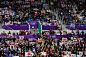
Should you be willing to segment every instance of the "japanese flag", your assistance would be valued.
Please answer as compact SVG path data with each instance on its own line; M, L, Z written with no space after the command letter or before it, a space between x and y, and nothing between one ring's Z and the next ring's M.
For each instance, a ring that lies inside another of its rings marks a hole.
M18 43L15 43L15 45L18 45Z
M63 39L62 42L63 43L64 43Z
M55 25L58 25L58 23L55 23Z
M46 34L49 35L49 33Z
M6 49L1 48L1 50L5 51Z
M62 41L67 41L67 38L62 38Z
M25 56L33 56L34 54L29 52L25 52Z
M71 5L68 5L68 7L71 7Z
M41 13L45 13L44 9L43 11L42 9Z
M57 20L50 20L50 22L57 22Z
M59 23L60 22L56 22L55 25L58 25Z
M63 5L62 3L62 7L65 7L64 3Z
M73 40L73 42L77 42L77 40Z
M14 43L11 43L11 45L14 45Z
M38 43L41 43L43 41L40 39L39 38Z
M53 22L57 22L57 20L53 20Z
M8 11L11 13L12 13L12 11Z
M12 56L15 57L20 57L18 56Z
M9 25L13 25L13 22L9 21Z
M69 54L68 50L66 53L67 54Z
M68 57L66 55L62 55L64 57Z
M51 25L51 23L48 23L48 25Z
M11 6L8 7L11 8Z
M64 6L67 7L67 5Z
M12 15L12 11L9 11L9 15Z
M42 57L43 56L46 56L46 52L41 52Z
M53 22L51 19L50 22Z
M19 36L19 37L22 41L24 38L24 36Z
M76 57L76 55L75 54L71 54L71 57Z
M5 22L5 25L9 25L9 22Z
M13 48L14 50L14 45L10 45L10 49Z
M8 13L10 11L6 10L5 9L5 13Z
M10 15L5 15L5 18L8 18L9 16Z
M0 12L0 15L3 15L4 13L5 12Z
M47 12L50 12L50 10L47 10Z
M80 54L82 57L83 53L84 52L79 52L79 56Z
M2 16L0 16L0 20L2 20Z
M41 13L44 13L44 11L41 11Z
M66 54L66 51L63 51L64 54Z

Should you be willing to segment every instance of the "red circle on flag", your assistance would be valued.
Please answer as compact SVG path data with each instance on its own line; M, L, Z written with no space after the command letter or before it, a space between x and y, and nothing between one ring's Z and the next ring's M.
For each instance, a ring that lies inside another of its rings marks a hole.
M28 55L31 55L31 53L28 53Z

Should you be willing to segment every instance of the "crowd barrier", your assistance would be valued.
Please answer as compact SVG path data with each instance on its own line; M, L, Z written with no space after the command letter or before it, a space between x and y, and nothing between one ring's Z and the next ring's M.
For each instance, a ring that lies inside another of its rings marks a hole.
M71 28L70 25L68 25L68 29L71 30L76 30L78 26L79 30L86 30L86 25L82 25L84 24L80 25L75 25L75 28Z
M86 37L86 35L43 35L47 37L52 37L52 39L58 39L62 37L66 38L73 37ZM19 38L19 36L24 36L24 38L32 38L37 39L35 38L40 38L40 35L12 35L12 38L16 37L14 38ZM9 38L9 35L0 35L0 38Z
M38 28L38 21L28 21L28 22L30 26L30 28Z
M3 25L3 28L6 30L29 30L29 25L27 24L14 24L12 25Z
M86 35L45 35L48 37L52 37L54 39L58 39L64 37L64 38L75 37L86 37Z
M24 38L29 38L33 40L37 38L40 38L40 35L11 35L13 39L15 36L15 38L19 38L20 36L24 36ZM0 35L0 38L9 38L11 36L9 35Z
M55 29L53 30L58 30L58 27L55 25L42 25L42 30L49 30L53 28ZM62 29L62 28L61 27L61 29Z
M29 24L19 24L7 25L3 25L3 28L6 30L29 30L29 26L30 24L30 28L35 28L35 29L39 28L38 23L38 21L28 21ZM53 30L58 30L58 29L57 25L42 25L42 30L49 30L53 28L55 29ZM62 28L61 27L61 29L62 29Z

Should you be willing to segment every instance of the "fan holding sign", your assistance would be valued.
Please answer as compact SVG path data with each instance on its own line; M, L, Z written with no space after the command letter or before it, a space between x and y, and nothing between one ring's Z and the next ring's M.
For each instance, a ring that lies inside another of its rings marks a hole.
M72 22L71 21L70 27L74 29L75 29L75 24Z

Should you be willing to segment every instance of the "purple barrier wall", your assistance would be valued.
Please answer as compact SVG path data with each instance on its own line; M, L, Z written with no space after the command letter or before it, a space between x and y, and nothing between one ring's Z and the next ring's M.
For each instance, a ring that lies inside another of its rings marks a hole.
M86 25L75 25L75 29L71 28L69 24L68 27L68 29L71 30L76 30L78 26L79 30L86 30Z
M37 38L40 38L40 35L12 35L12 38L16 37L14 38L19 38L19 36L24 36L24 38L28 38L34 40ZM0 35L0 39L1 37L4 38L9 38L9 35Z
M3 25L3 28L6 30L13 30L11 28L5 25Z
M46 35L44 36L51 37L54 39L59 39L61 37L67 37L65 38L72 37L86 37L86 35ZM19 36L24 36L26 39L27 37L33 39L40 38L40 35L13 35L12 38L15 37L15 38L19 38ZM3 38L7 38L5 37L9 38L9 35L0 35L0 39L2 37Z
M3 28L6 30L29 30L29 25L27 24L14 24L12 25L3 25ZM6 26L7 26L7 27L6 28ZM10 28L7 28L8 27Z
M45 35L48 37L52 37L55 39L59 39L61 37L67 37L65 38L72 37L86 37L86 35ZM56 38L54 38L54 37L55 37Z
M38 21L28 21L30 25L30 28L38 28Z
M53 30L58 30L58 27L54 25L49 25L51 26L48 25L44 26L46 25L42 25L42 30L49 30L53 28L55 29Z

